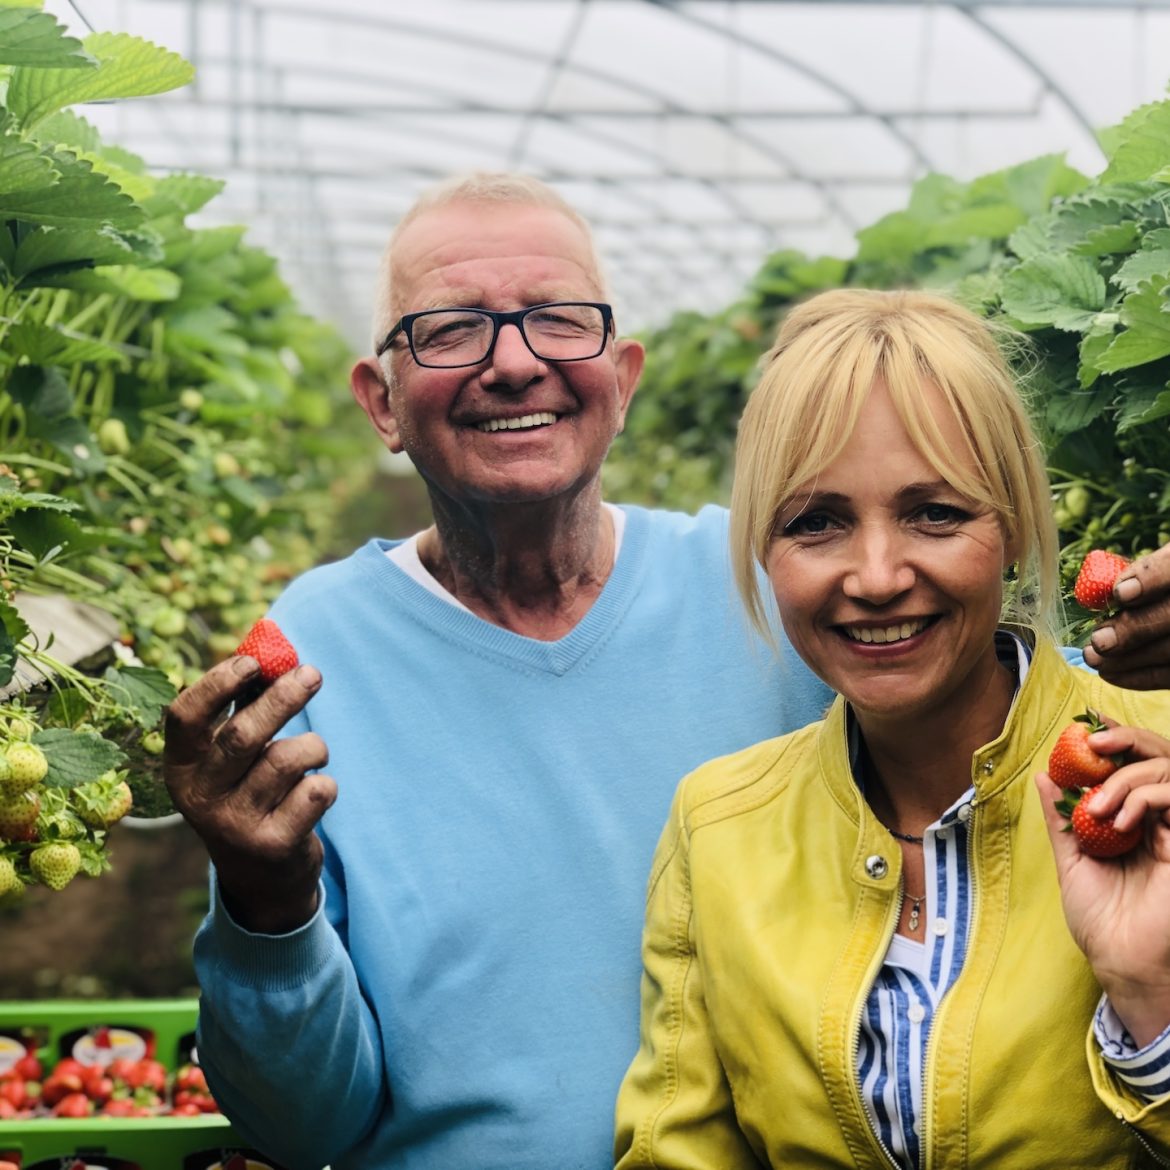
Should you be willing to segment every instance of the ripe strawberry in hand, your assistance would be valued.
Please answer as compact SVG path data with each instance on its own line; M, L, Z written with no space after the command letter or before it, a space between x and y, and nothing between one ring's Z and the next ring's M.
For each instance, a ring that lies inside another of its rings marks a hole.
M1088 710L1081 714L1061 732L1049 756L1047 770L1054 783L1065 789L1078 789L1099 785L1120 766L1120 759L1101 755L1086 744L1090 734L1107 729L1096 711Z
M1074 585L1074 596L1078 603L1086 609L1096 611L1106 611L1113 607L1113 586L1121 573L1130 563L1126 558L1104 550L1096 549L1089 552L1083 561Z
M1114 818L1100 819L1092 814L1086 806L1100 786L1095 786L1080 792L1066 790L1064 798L1055 807L1070 819L1070 824L1065 828L1071 830L1077 838L1083 853L1098 859L1118 857L1131 851L1140 843L1145 829L1140 822L1127 830L1119 832L1114 826Z
M274 621L263 617L255 623L237 649L235 654L251 656L256 659L260 666L261 675L265 682L270 683L297 666L299 661L296 651Z

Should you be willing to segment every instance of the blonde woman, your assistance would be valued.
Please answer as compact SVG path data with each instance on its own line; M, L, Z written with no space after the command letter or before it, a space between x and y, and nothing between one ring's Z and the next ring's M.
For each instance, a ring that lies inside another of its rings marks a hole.
M762 628L769 620L757 570L764 567L786 635L798 654L839 696L823 722L706 764L681 783L652 868L645 925L642 1042L617 1102L620 1168L875 1167L1118 1168L1170 1163L1170 692L1127 693L1067 664L1050 636L1057 605L1057 548L1040 445L988 325L945 299L923 293L842 291L819 295L788 315L741 425L732 509L733 562L748 611ZM1059 793L1043 770L1058 733L1088 706L1117 723L1092 743L1129 761L1107 783L1097 812L1148 825L1137 853L1109 863L1084 857L1052 806Z

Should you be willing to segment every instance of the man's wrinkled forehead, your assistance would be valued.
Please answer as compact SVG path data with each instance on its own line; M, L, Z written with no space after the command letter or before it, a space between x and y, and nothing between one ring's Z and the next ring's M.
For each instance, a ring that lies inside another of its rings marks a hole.
M604 292L591 239L578 223L555 208L522 204L452 204L428 210L407 223L390 246L390 278L395 314L454 304L479 305L502 295L529 303L553 300L602 298Z

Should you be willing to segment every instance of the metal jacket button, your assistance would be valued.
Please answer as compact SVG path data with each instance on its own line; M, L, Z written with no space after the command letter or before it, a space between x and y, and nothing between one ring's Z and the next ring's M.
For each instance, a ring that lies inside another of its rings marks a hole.
M865 868L868 875L872 878L881 880L889 873L889 867L885 858L879 855L872 855L865 860Z

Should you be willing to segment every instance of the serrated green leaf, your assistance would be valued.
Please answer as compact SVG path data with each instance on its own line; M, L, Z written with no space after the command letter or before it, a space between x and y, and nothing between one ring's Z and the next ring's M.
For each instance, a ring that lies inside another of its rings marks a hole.
M167 268L143 268L121 265L111 265L41 277L38 283L45 287L58 287L98 293L110 293L143 302L167 302L177 299L182 289L181 278Z
M142 205L148 216L157 217L173 215L186 216L198 211L222 191L225 185L225 181L198 174L179 173L167 175L157 180L153 193L142 201Z
M1127 116L1111 134L1112 152L1109 163L1099 179L1102 183L1148 180L1170 164L1170 101L1161 101L1140 107Z
M8 343L31 362L46 366L53 365L68 366L78 363L105 362L123 362L127 360L125 354L115 346L95 338L69 335L60 329L33 322L23 322L9 330Z
M42 562L100 547L101 542L68 516L40 509L18 512L9 517L8 526L17 543Z
M102 148L101 134L96 127L82 116L71 110L63 110L42 120L29 133L30 137L47 147L61 147L80 154L98 153Z
M49 157L43 154L36 144L25 140L11 133L0 133L0 191L10 200L24 193L33 192L50 187L58 181L58 174Z
M1170 414L1170 389L1165 388L1160 392L1145 399L1136 398L1125 402L1118 414L1118 432L1123 433L1135 427L1145 425Z
M16 646L29 635L30 629L17 609L5 599L0 598L0 686L6 686L13 678L18 657Z
M80 690L75 687L67 687L53 692L46 709L49 721L58 726L71 728L89 718L91 708L89 702Z
M1158 289L1146 285L1124 299L1120 312L1122 322L1127 328L1116 337L1110 346L1097 360L1097 367L1104 372L1113 372L1141 365L1170 355L1170 314L1163 311L1166 300Z
M1148 285L1160 291L1170 285L1170 245L1162 249L1148 250L1144 248L1130 256L1111 277L1112 282L1126 292L1135 292L1143 285Z
M1027 260L1052 250L1052 243L1046 229L1047 219L1042 217L1027 222L1010 235L1008 242L1008 249L1022 260Z
M153 728L158 724L164 708L176 698L177 692L163 671L153 668L129 667L111 668L106 669L104 679L120 705L128 709L137 723L145 729Z
M52 67L68 70L95 69L97 62L84 48L81 42L68 34L65 28L50 14L26 8L0 8L0 64L15 66Z
M96 222L107 222L123 228L134 227L143 220L143 213L136 203L114 183L93 169L90 163L66 151L42 152L42 161L49 161L51 175L43 185L31 187L25 182L28 176L21 174L22 186L18 189L0 186L0 217L59 227L92 226ZM0 180L4 179L2 158L0 159ZM28 170L27 160L20 160L24 170Z
M1089 231L1084 238L1074 246L1073 251L1080 255L1091 256L1101 256L1124 252L1131 252L1140 240L1139 226L1136 222L1128 220L1120 223L1098 227Z
M1114 335L1112 329L1105 331L1091 331L1085 335L1080 344L1079 353L1078 378L1082 389L1088 389L1096 382L1101 372L1096 363L1099 358L1110 345Z
M1006 239L1025 219L1023 211L1007 202L985 206L968 207L953 215L947 216L928 226L918 246L929 248L960 246L975 238Z
M7 389L13 400L31 414L36 414L45 418L56 418L71 414L75 405L67 381L60 370L36 365L23 365L14 370L8 382Z
M1019 264L1004 277L1002 299L1004 311L1027 327L1051 326L1070 332L1083 331L1091 326L1098 312L1105 306L1106 284L1095 266L1088 260L1062 254L1041 254Z
M38 731L31 739L44 753L49 766L44 782L46 787L68 789L97 779L105 772L126 762L125 753L115 744L92 732L56 728Z
M1094 390L1088 390L1055 396L1048 401L1045 411L1045 420L1052 434L1058 438L1084 429L1096 418L1100 417L1111 404L1116 394L1115 387L1103 385Z
M142 39L123 33L95 33L86 38L84 47L99 63L94 70L35 69L21 68L14 70L9 82L7 98L8 108L26 128L66 106L87 102L147 96L172 90L188 83L193 78L193 67L180 56Z
M126 262L134 255L128 238L108 225L65 228L38 227L26 234L17 247L10 267L16 277L23 277L38 270L82 262L92 265Z

